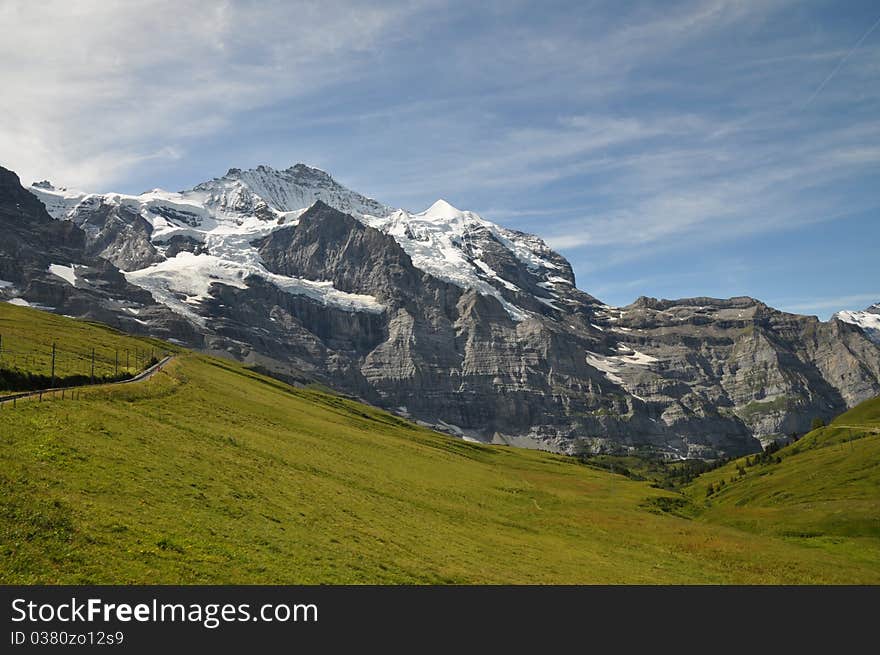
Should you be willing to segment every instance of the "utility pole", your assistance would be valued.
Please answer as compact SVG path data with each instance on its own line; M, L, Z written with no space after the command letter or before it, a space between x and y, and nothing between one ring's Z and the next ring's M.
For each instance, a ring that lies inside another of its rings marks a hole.
M53 342L52 347L51 373L51 379L50 388L54 387L55 381L55 372L56 350L56 344L57 343Z
M93 386L95 382L94 375L95 353L94 347L93 349L92 347L91 354L91 383Z

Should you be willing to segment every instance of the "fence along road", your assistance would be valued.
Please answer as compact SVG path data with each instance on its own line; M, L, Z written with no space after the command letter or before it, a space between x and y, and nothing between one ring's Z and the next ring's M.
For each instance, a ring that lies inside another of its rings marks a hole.
M0 396L0 405L11 403L28 398L41 397L45 394L57 394L57 392L62 392L62 398L65 392L81 389L100 386L121 385L134 383L146 380L150 378L162 369L162 367L173 359L175 355L168 355L156 364L138 374L130 379L93 385L90 384L66 387L60 387L30 391L17 393L9 395Z

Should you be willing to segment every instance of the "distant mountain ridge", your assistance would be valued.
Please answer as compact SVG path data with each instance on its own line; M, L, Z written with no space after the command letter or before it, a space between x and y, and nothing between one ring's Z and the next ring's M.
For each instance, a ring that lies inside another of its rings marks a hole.
M834 314L833 318L859 326L871 340L880 345L880 303L875 303L867 308L863 311L841 311Z
M53 217L83 231L83 251L120 269L129 285L149 293L150 301L175 318L155 318L134 305L118 311L137 318L139 326L210 351L227 354L286 379L319 381L404 415L466 438L567 452L650 448L676 457L747 453L784 434L806 431L813 416L830 417L880 392L880 351L860 327L835 319L827 322L777 311L752 298L660 300L643 297L625 308L610 307L576 287L571 265L537 237L506 229L441 200L419 213L393 208L343 187L324 171L298 164L280 172L264 165L250 170L230 169L227 174L178 193L155 190L139 195L79 193L42 183L29 187ZM35 298L29 287L18 285L0 290L6 297Z

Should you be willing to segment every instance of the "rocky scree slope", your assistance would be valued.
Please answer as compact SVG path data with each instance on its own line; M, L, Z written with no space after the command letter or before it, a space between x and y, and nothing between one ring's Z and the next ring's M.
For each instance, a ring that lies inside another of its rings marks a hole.
M201 337L187 321L154 300L149 292L129 282L111 261L95 254L96 247L81 228L72 222L55 220L47 212L43 203L22 187L16 174L0 166L0 299L22 305L30 305L58 313L99 321L129 332L182 340L198 345Z

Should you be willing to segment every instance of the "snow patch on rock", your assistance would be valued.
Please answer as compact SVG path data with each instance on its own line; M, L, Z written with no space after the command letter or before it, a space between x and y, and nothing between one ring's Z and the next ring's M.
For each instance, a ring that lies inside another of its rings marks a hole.
M863 311L841 311L836 313L833 317L845 322L859 326L871 340L880 345L880 303L872 305Z
M52 274L63 279L72 286L76 285L77 277L73 266L68 266L57 264L52 264L48 267L48 271Z
M603 355L596 353L587 353L586 362L604 373L609 380L619 385L623 385L623 380L619 375L626 366L638 366L647 367L659 360L654 357L631 349L620 344L617 349L620 354L614 355Z

